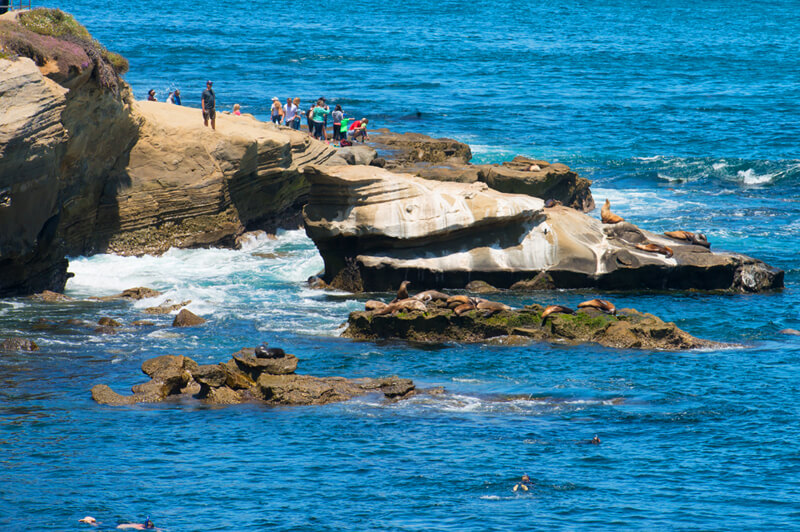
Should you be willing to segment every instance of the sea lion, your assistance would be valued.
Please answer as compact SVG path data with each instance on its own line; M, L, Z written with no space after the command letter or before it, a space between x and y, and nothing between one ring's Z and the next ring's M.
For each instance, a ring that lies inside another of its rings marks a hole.
M387 305L383 308L375 312L375 316L390 314L394 314L399 311L403 310L418 311L426 311L427 309L424 303L414 299L406 298L398 301L395 301Z
M426 302L433 300L441 300L446 301L450 296L441 292L434 290L429 290L418 293L411 298Z
M446 301L446 303L449 308L454 308L460 305L470 303L471 298L465 295L456 295L449 297Z
M664 255L668 258L671 258L674 254L672 249L666 246L662 246L658 244L652 243L648 243L646 244L636 244L635 247L641 250L654 253L659 253Z
M561 201L550 198L546 200L544 204L544 208L551 208L562 205Z
M373 311L380 310L386 307L388 305L383 302L375 300L368 300L365 304L365 311Z
M695 233L679 230L681 231L671 231L662 233L666 236L674 239L687 241L694 245L699 245L710 249L710 244L704 234L700 233Z
M614 305L609 301L600 299L592 299L578 304L578 308L595 308L604 312L614 315L616 315L616 309Z
M268 358L268 344L265 342L255 348L254 351L254 355L258 358Z
M615 214L610 211L610 203L607 198L601 210L601 219L602 223L607 224L614 224L625 221L623 220L625 219Z
M544 324L546 318L552 314L561 313L569 314L573 314L576 312L568 307L558 305L550 305L545 308L542 314L542 324Z
M401 284L397 292L396 298L392 302L396 302L405 299L409 298L407 287L411 284L410 281L405 280Z
M472 302L468 302L459 305L453 309L455 314L459 316L469 311L476 309L476 305Z
M484 313L482 317L488 317L498 312L505 311L509 311L513 309L509 306L498 302L484 300L477 303L476 308L479 310L484 310L488 311Z

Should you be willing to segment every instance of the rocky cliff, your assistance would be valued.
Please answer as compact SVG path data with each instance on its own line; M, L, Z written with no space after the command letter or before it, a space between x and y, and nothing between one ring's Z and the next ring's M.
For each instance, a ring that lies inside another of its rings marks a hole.
M199 110L148 102L134 102L129 87L117 76L125 67L122 59L98 45L74 19L56 10L34 10L28 23L13 12L0 17L0 247L0 297L48 290L62 290L67 279L65 256L110 251L121 253L161 252L168 248L231 243L246 228L260 228L274 224L291 206L296 213L309 187L297 169L305 163L324 163L335 150L300 133L245 117L218 116L216 132L203 127Z
M783 272L750 257L734 253L714 252L702 245L651 233L627 222L604 223L577 210L559 205L546 208L543 200L526 195L501 193L480 182L468 184L432 181L366 166L307 166L304 171L312 185L309 202L304 209L306 232L317 246L325 262L325 280L342 289L375 291L396 289L403 280L410 280L415 288L462 288L472 280L481 280L501 288L524 288L681 289L759 291L783 286Z

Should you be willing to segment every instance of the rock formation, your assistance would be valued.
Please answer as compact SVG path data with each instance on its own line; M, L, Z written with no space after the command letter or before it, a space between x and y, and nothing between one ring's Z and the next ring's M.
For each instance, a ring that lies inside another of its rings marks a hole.
M415 288L461 288L473 280L482 280L500 289L545 283L557 288L734 290L751 292L783 287L783 272L750 257L734 253L712 252L708 248L645 231L628 222L607 225L581 212L561 205L545 209L543 200L525 195L500 193L479 182L468 184L433 181L365 166L307 166L304 171L312 186L308 205L304 209L306 232L317 246L325 262L324 280L339 289L372 291L395 290L403 280L410 280ZM671 256L636 248L648 243L670 249Z
M29 294L47 290L62 291L67 278L65 256L108 251L127 254L160 253L171 247L230 245L245 228L270 227L298 210L309 187L297 169L304 164L326 162L336 151L302 133L245 117L218 115L216 132L203 127L199 110L161 103L133 101L130 89L117 75L120 58L99 46L79 24L72 22L80 31L58 37L39 35L19 24L17 12L0 16L0 45L6 52L0 56L0 186L0 296ZM60 20L69 15L52 11Z
M354 397L372 393L382 393L386 399L397 400L409 397L415 393L415 387L412 381L396 377L348 379L337 377L320 378L306 375L296 375L297 358L278 349L264 350L245 348L236 353L225 363L200 365L189 357L166 355L147 360L142 365L142 371L152 380L132 387L133 396L124 396L114 392L108 385L95 385L91 391L93 399L99 403L115 406L149 402L159 402L170 399L194 397L210 404L233 404L250 401L261 402L272 405L320 405L348 400Z
M464 183L485 182L492 188L504 192L526 194L545 200L550 199L556 200L567 206L586 212L595 208L590 189L591 181L579 176L565 165L517 156L511 161L495 164L473 165L469 163L472 156L469 145L447 138L436 139L417 133L397 134L381 128L374 137L374 144L386 156L386 168L398 173L406 173L432 180L453 181Z
M520 310L505 310L489 313L477 308L459 314L440 301L428 301L425 310L400 311L393 314L381 314L377 311L354 312L350 314L344 336L362 340L369 340L393 338L427 343L464 342L476 342L504 336L525 337L537 341L580 343L593 343L618 348L675 350L711 347L719 344L696 338L678 328L674 323L666 323L654 315L641 313L633 309L622 309L615 315L606 314L595 309L579 309L575 314L551 314L543 321L544 307L535 303Z

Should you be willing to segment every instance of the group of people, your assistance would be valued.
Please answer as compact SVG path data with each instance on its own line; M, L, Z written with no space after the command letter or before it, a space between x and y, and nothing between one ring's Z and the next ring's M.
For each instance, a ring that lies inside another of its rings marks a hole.
M306 118L309 135L319 140L327 142L331 140L345 146L358 141L364 142L369 140L367 132L368 118L357 119L346 117L341 105L336 104L332 112L324 97L320 98L306 110L300 108L301 98L287 98L284 106L278 98L273 96L270 112L272 122L279 125L284 125L296 130L300 129L303 116ZM216 98L213 89L213 82L208 80L201 97L201 108L205 125L215 129L216 107ZM181 106L180 90L176 89L169 93L166 102ZM157 101L155 89L151 89L148 93L148 101ZM240 116L242 111L239 103L233 106L233 115ZM332 123L332 135L330 140L328 134L328 121Z
M359 139L363 142L369 139L367 132L368 118L357 120L346 117L341 105L337 104L332 112L324 97L320 98L306 110L302 110L300 106L300 98L287 98L285 106L281 104L279 98L273 97L270 111L271 121L278 125L284 125L299 131L303 115L306 119L309 135L319 140L328 141L328 126L329 118L332 125L332 140L342 142L358 141Z

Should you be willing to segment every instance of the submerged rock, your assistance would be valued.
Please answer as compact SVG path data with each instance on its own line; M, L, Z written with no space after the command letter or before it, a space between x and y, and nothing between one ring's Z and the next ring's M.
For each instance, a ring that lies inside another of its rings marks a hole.
M666 323L652 314L644 314L632 309L623 309L612 315L591 308L579 310L573 314L559 313L550 314L543 320L544 306L532 305L519 310L482 311L479 305L460 313L448 307L447 302L429 301L425 311L401 311L394 314L380 314L376 311L351 312L343 336L359 340L400 339L424 343L479 342L500 337L514 338L503 342L508 345L518 344L523 336L538 341L580 343L595 343L609 347L624 348L678 350L714 346L719 344L696 338L681 330L673 323Z
M92 388L92 397L96 402L114 406L163 401L169 398L193 397L209 404L224 405L252 401L262 402L273 405L319 405L348 400L354 397L372 393L382 393L386 399L394 401L409 397L415 393L415 386L411 380L396 377L348 379L340 377L317 377L293 374L297 364L297 357L286 353L267 359L255 357L251 348L245 348L234 354L232 359L224 363L200 365L188 357L166 355L147 360L142 365L142 372L151 377L150 381L132 387L133 396L121 396L105 385L97 385Z
M309 202L304 209L306 234L314 241L326 265L323 279L337 289L356 291L393 291L406 279L417 288L462 288L472 279L480 279L498 288L550 285L557 288L595 288L615 290L652 289L694 289L754 292L782 287L784 272L742 254L721 252L646 231L628 222L607 224L574 209L556 205L545 209L543 200L530 196L497 192L483 183L464 184L432 181L366 166L307 166L304 171L312 186ZM668 248L668 254L651 251Z
M12 337L4 339L0 343L0 351L36 351L40 349L34 341L19 337Z

